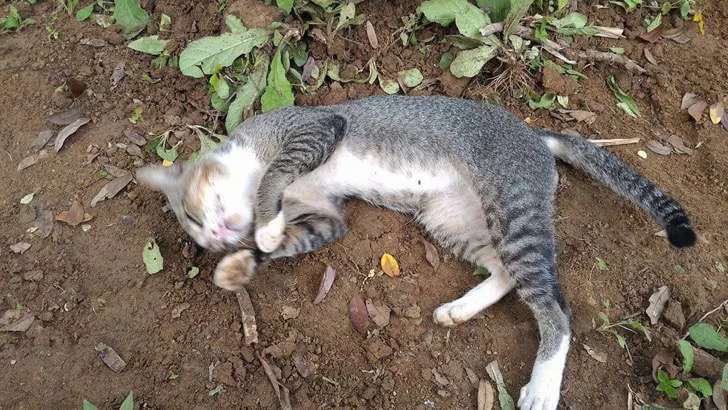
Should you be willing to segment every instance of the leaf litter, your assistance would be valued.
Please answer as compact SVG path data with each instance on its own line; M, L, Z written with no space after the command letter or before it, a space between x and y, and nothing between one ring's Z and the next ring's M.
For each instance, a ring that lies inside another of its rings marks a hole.
M80 108L76 107L55 114L50 116L47 120L49 123L60 126L65 126L70 124L74 122L82 117L82 112Z
M498 393L498 398L501 410L515 410L515 405L513 400L507 391L502 374L499 368L498 361L494 360L486 366L486 370L491 379L495 382Z
M245 346L250 346L251 344L258 343L258 335L255 314L249 294L245 288L242 288L235 292L238 303L241 313L241 321L243 329L244 339Z
M312 303L315 305L321 303L330 290L333 284L334 280L336 276L336 272L334 269L327 265L323 273L318 291L316 296Z
M93 217L93 216L85 212L84 208L80 201L74 200L71 205L69 209L62 211L57 214L55 220L63 222L73 227L74 227L84 222L90 221Z
M67 138L74 134L80 127L88 123L91 119L84 117L76 120L60 130L56 137L54 144L54 148L57 153L63 146Z
M150 238L146 240L142 254L143 259L146 269L149 274L154 274L159 272L163 270L163 258L160 251L159 247L154 238Z
M22 242L19 242L9 246L9 249L14 253L23 255L21 254L25 253L28 249L30 249L31 245L30 243L24 242L20 241Z
M258 358L272 386L277 397L282 410L291 410L292 406L290 402L290 393L288 388L279 381L282 375L281 369L274 365L268 363L261 355L257 353Z
M432 244L423 238L420 239L425 249L425 257L428 263L433 267L434 271L437 271L440 265L440 260L438 252L436 247Z
M367 312L369 316L376 326L380 328L386 327L390 321L391 308L385 304L376 303L371 299L367 298L365 302Z
M98 203L106 199L110 199L114 197L132 181L133 177L134 176L130 173L125 174L116 178L104 185L94 198L91 201L90 205L93 207Z
M400 269L399 264L395 257L388 253L384 253L380 259L380 263L382 271L390 277L395 277L400 275Z
M361 294L356 293L351 299L348 306L348 313L353 328L358 332L362 334L365 334L369 323L367 310L364 299L362 298Z
M658 322L665 308L666 304L670 297L670 289L666 286L661 286L658 290L653 293L649 298L649 305L645 312L650 319L651 324L655 326Z

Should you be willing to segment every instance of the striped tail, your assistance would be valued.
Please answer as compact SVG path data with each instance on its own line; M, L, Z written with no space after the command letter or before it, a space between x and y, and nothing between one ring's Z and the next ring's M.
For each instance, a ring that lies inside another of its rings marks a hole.
M607 151L582 138L538 129L534 129L538 136L542 138L555 157L586 173L614 191L649 212L666 231L669 242L677 248L692 246L696 240L696 234L691 226L687 215L679 203L660 190L650 181L636 172L628 165Z

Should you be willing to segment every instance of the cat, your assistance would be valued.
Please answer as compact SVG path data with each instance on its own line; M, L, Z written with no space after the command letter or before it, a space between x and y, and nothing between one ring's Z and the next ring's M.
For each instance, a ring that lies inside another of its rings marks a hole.
M521 390L518 404L521 409L556 409L569 344L571 314L558 282L553 217L553 198L558 181L556 158L576 167L649 212L666 231L669 242L678 248L693 245L696 236L681 205L610 153L581 138L532 128L504 109L469 100L433 96L425 97L377 96L321 107L289 107L252 117L238 126L224 145L195 162L177 163L170 167L150 166L137 170L138 182L164 193L183 228L200 246L219 251L235 251L222 259L213 274L216 285L234 291L249 282L260 262L311 252L344 236L347 230L342 211L343 200L353 196L379 206L414 215L436 241L468 261L486 268L492 275L461 297L437 308L433 313L434 322L448 327L465 322L515 289L536 317L541 340L529 382Z

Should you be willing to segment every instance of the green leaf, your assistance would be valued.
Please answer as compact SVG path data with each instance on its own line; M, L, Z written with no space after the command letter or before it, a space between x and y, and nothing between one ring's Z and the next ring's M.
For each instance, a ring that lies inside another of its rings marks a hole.
M514 31L520 21L526 13L530 7L534 0L511 0L511 5L510 10L504 21L504 26L502 34L504 39L507 39Z
M712 325L705 323L699 323L690 327L689 332L690 338L699 346L708 349L724 352L728 352L728 338L719 333Z
M192 266L187 272L187 277L190 279L192 279L199 275L200 271L200 269L196 266Z
M450 66L453 60L453 56L451 53L447 52L441 56L439 63L439 67L443 70L447 70Z
M268 32L261 29L249 29L241 32L225 33L215 37L204 37L189 44L180 55L178 64L181 71L184 75L196 78L201 78L206 74L213 74L215 67L228 67L240 56L251 52L254 48L259 47L266 43L268 39ZM233 20L227 20L228 24Z
M614 76L610 76L610 77L607 81L608 86L613 92L618 101L617 106L627 113L629 115L633 117L639 117L640 113L635 100L630 96L625 93L618 85Z
M261 99L261 111L268 112L281 107L292 106L294 103L294 97L291 84L287 79L285 70L281 55L281 49L278 49L274 55L270 65L270 69L267 80L267 85Z
M690 0L681 0L680 4L680 8L679 10L681 18L685 20L686 19L688 18L691 12L691 7Z
M230 135L235 128L243 119L252 115L255 102L264 90L266 85L266 75L268 71L270 60L267 54L261 52L257 57L253 67L253 72L248 76L248 81L238 89L235 96L228 109L225 125L227 131Z
M467 77L473 77L478 74L486 62L494 58L497 52L498 46L484 45L474 49L468 50L461 50L452 62L450 66L450 70L453 75L458 78Z
M96 406L92 403L85 399L84 399L82 403L82 410L98 410Z
M400 90L399 84L394 80L379 76L378 78L380 87L385 93L390 95L395 94Z
M596 261L595 263L596 267L600 270L608 270L608 264L602 258L598 257L596 257Z
M169 41L170 40L160 40L156 34L151 36L141 37L129 43L128 47L136 51L148 54L155 55L160 55L164 50Z
M690 378L686 380L687 384L697 392L704 398L710 397L712 394L712 387L709 381L703 378Z
M284 11L286 15L290 14L294 4L294 0L276 0L276 4L280 9Z
M214 397L218 397L223 391L224 393L224 387L220 384L219 383L216 387L208 392L208 395Z
M215 89L216 95L221 99L225 100L229 98L230 94L230 89L229 85L225 79L225 78L218 75L219 81L218 79L217 85Z
M122 403L119 409L120 410L134 410L134 405L133 390L132 392L131 390L125 399Z
M639 321L634 319L629 319L624 321L624 325L633 330L640 332L642 332L645 337L648 341L651 341L651 334L648 328Z
M337 25L336 30L338 30L345 26L354 19L356 12L355 4L353 1L349 1L341 7L339 16L339 20Z
M415 87L422 82L424 78L421 72L418 68L414 68L398 72L398 77L404 86L411 88Z
M477 276L481 278L482 279L486 279L491 276L491 274L487 268L483 266L477 266L475 270L473 272L473 276Z
M694 353L692 345L688 341L684 340L680 340L679 345L679 349L683 359L682 360L683 373L688 374L692 370L694 362Z
M610 47L609 50L610 52L621 55L624 54L625 50L624 48L620 47Z
M160 250L156 242L152 237L145 242L143 253L143 261L145 265L146 269L149 274L154 274L160 272L163 268L163 258L160 252ZM131 396L131 391L130 394L127 398L127 401ZM133 397L131 400L133 401Z
M221 112L226 112L229 106L228 100L220 98L216 93L210 95L211 100L211 104L214 110Z
M553 107L556 96L551 93L546 93L541 96L536 98L537 97L529 97L528 102L529 107L533 110L540 109L549 109Z
M716 271L719 273L725 273L726 271L726 269L722 261L723 260L717 259L714 264Z
M568 108L569 98L568 96L557 95L556 98L557 102L564 108Z
M86 20L90 17L93 12L94 7L95 3L93 3L89 5L80 9L76 12L75 17L77 21L82 22Z
M724 367L722 372L721 383L723 390L724 390L728 391L728 365L727 363Z
M123 36L128 39L130 39L134 37L144 30L150 18L149 14L139 5L138 0L115 0L115 4L113 16L115 23L121 27Z
M171 26L172 21L170 16L166 14L162 13L160 17L159 30L161 32L163 32L168 31Z
M423 14L428 21L434 22L444 26L448 26L454 21L460 33L465 36L472 38L482 38L479 29L491 23L489 18L484 11L465 0L427 0L420 5L418 11Z
M662 23L662 16L661 14L657 14L657 15L649 24L646 29L647 32L651 32L658 28Z
M178 155L177 148L181 143L181 140L174 146L168 149L166 147L166 143L169 132L167 132L160 137L157 141L153 142L152 146L156 154L162 159L166 161L173 162L175 161Z
M511 0L477 0L477 5L487 13L492 22L500 22L504 20L508 14L511 6Z
M552 19L550 23L557 28L583 28L587 25L588 21L587 17L584 15L576 12L572 12L562 18L553 20Z
M225 18L225 23L229 31L234 34L238 34L247 31L247 29L240 19L234 15L227 15Z
M35 194L34 192L32 193L30 193L24 196L20 199L20 204L26 205L30 203L33 199Z
M129 120L131 123L136 124L140 123L143 119L142 115L144 110L142 105L138 104L135 104L132 109L132 111Z

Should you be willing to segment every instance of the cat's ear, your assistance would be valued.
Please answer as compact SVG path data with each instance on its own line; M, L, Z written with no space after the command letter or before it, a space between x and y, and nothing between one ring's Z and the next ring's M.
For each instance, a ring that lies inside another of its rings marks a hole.
M154 165L148 166L137 169L135 173L136 178L139 183L151 189L165 193L178 186L182 173L182 164L176 163L169 167Z

